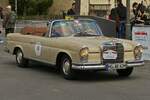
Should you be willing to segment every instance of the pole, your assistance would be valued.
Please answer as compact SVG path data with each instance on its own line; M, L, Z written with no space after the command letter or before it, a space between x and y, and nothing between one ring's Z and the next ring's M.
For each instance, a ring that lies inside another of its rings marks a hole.
M88 15L90 15L90 0L88 0Z
M17 15L17 0L15 0L15 11Z
M127 12L127 17L126 30L126 39L129 39L130 38L132 33L131 32L130 18L130 0L126 0Z

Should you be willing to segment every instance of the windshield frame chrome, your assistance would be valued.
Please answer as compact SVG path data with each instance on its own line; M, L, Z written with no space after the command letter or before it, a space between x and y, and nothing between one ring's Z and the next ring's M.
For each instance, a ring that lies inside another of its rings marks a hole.
M52 20L48 22L50 22L49 29L49 36L47 37L51 38L55 38L57 37L52 37L52 28L55 22L65 21L69 21L67 20L63 19L58 19L60 20ZM70 21L77 20L86 20L84 21L88 20L86 21L92 21L96 23L96 27L100 33L98 33L100 34L96 36L104 36L102 31L100 27L95 20L91 19L72 19L74 20L70 20ZM58 36L57 38L59 38Z

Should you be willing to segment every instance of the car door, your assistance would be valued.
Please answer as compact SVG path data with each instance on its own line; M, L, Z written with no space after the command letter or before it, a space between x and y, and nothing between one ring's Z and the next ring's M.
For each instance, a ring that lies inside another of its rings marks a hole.
M56 54L58 53L56 53L58 49L56 48L54 44L55 44L56 39L53 38L53 39L46 37L40 37L39 40L36 41L35 45L34 49L35 47L34 51L35 49L34 53L35 51L35 57L34 58L39 61L52 64L55 64Z
M33 59L35 56L35 49L34 51L35 46L35 42L34 39L35 41L34 36L30 35L22 35L22 37L19 37L18 40L21 39L19 40L23 42L20 42L20 44L22 47L24 55L26 58Z
M48 37L47 23L43 22L45 23L42 22L38 23L40 22L36 22L34 26L35 26L34 31L35 33L28 38L31 38L29 42L30 46L28 46L28 52L29 50L32 51L27 53L30 54L31 59L39 61L42 61L42 63L45 59L42 57L44 56L42 52L45 50L46 45L44 43L45 41ZM46 34L45 35L45 36L42 35Z
M63 22L59 21L55 21L49 26L49 30L48 34L50 35L45 35L45 37L38 37L34 38L34 49L35 55L34 55L35 57L34 58L40 61L47 63L54 64L56 63L56 59L57 55L61 49L62 45L63 40L64 42L63 31L64 33L63 29L64 25Z
M37 45L39 45L39 48L38 47L37 50L38 51L38 49L39 49L39 54L40 55L37 55L38 53L38 52L37 52L36 56L36 58L37 58L41 61L48 63L55 64L56 62L56 56L59 51L59 48L57 48L58 46L56 45L60 43L57 42L59 42L59 38L61 35L61 27L59 23L59 21L56 21L49 25L49 34L48 32L49 35L44 36L46 37L42 37L36 41ZM35 49L36 51L36 46Z

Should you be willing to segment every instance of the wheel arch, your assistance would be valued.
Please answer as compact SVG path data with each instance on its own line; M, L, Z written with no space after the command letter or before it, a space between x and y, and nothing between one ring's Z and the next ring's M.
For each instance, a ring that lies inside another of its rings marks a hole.
M63 51L64 52L60 52L57 54L56 61L56 66L59 67L60 67L60 63L61 59L64 55L66 55L72 60L71 54L68 53Z
M15 46L13 52L12 52L14 56L16 54L18 49L21 49L19 50L23 51L23 48L20 46Z

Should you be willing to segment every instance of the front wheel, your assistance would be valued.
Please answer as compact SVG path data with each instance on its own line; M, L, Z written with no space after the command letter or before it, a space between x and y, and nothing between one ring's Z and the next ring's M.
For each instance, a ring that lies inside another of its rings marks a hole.
M24 68L28 66L28 60L24 58L23 52L19 49L18 49L16 53L16 60L17 64L19 67L23 67Z
M72 63L71 58L66 55L64 55L61 59L61 71L64 78L70 80L74 78L72 67Z
M127 77L131 75L133 71L133 67L129 68L123 69L118 69L117 72L119 76L123 77Z

